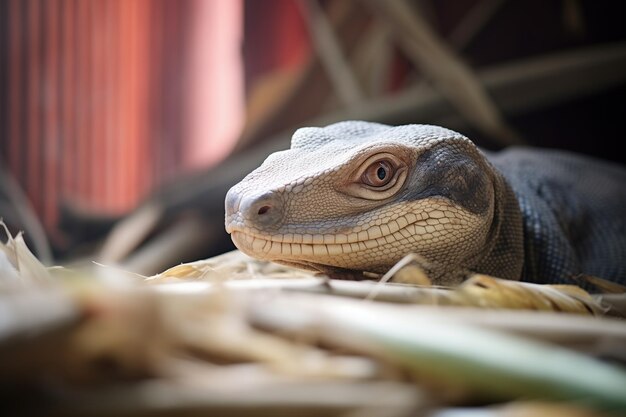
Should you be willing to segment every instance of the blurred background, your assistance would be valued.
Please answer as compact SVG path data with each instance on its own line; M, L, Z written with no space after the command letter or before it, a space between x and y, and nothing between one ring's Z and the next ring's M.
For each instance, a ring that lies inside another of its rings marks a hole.
M626 3L621 1L546 0L262 0L0 0L0 215L12 232L23 231L30 248L47 264L97 261L145 274L154 274L178 263L209 257L235 248L223 228L223 202L226 191L260 163L271 152L288 147L290 136L297 127L358 119L394 124L433 123L459 130L487 150L519 145L567 149L622 164L626 162L623 149L626 88Z

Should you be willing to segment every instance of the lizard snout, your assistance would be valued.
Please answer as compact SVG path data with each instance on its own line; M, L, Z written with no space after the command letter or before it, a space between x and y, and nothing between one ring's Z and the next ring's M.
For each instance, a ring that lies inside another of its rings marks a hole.
M262 230L276 225L280 223L283 217L283 208L282 200L278 194L272 191L261 194L241 195L236 191L231 188L226 197L226 212L227 218L232 218L236 215L243 220L246 226L253 227Z

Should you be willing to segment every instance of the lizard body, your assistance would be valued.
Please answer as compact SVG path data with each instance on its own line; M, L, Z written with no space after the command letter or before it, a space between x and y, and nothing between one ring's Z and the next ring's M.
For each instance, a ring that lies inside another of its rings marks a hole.
M624 282L626 278L626 203L626 169L581 156L561 152L515 148L499 152L482 151L463 135L441 127L426 125L391 126L351 120L319 128L301 128L293 135L291 149L270 155L263 164L230 190L226 198L226 227L237 247L249 256L322 272L335 277L358 278L363 272L384 273L408 253L416 253L424 259L431 279L442 284L458 283L470 270L504 278L555 283L567 282L572 275L584 273Z

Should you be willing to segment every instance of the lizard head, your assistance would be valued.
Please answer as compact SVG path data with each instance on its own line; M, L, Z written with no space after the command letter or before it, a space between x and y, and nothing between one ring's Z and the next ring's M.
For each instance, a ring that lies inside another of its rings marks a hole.
M253 257L313 270L385 272L409 252L415 252L432 262L443 262L452 267L470 267L477 263L489 242L495 204L493 170L483 155L472 142L461 134L437 126L423 125L390 126L374 123L350 121L338 123L322 128L300 128L293 136L290 149L270 155L261 166L231 188L226 197L226 228L238 249Z

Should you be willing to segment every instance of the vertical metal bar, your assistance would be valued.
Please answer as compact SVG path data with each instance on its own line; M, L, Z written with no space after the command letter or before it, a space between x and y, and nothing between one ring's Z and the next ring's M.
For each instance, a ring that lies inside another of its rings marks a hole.
M73 195L77 187L77 168L76 164L77 156L75 142L76 144L76 78L77 74L76 69L76 46L74 41L76 38L76 7L74 0L64 0L62 34L62 90L63 135L62 142L62 188L63 192L59 198L66 199Z
M40 91L42 66L40 53L41 49L41 5L40 0L31 0L27 2L28 12L28 28L29 28L27 53L28 57L28 85L26 94L28 103L27 146L27 157L26 186L27 192L37 213L42 213L42 190L41 181L43 177L42 172L41 144L41 96Z
M148 118L151 126L149 135L150 139L150 146L149 150L150 160L150 169L146 174L152 178L148 186L152 188L157 184L162 182L163 170L162 163L163 145L166 129L166 121L161 111L163 103L166 99L163 95L162 83L164 72L162 62L162 46L164 41L163 30L163 14L164 2L161 0L153 0L149 7L150 19L149 18L151 28L149 41L150 57L150 78L147 98L149 109Z
M128 129L126 133L128 174L126 181L127 190L122 209L127 207L137 193L137 175L138 173L137 160L137 76L136 71L138 63L137 56L137 34L140 29L137 24L138 6L138 0L126 1L128 15L127 20L128 25L126 33L128 37L125 39L126 57L126 77L128 81L126 92L126 99L128 103L127 125Z
M103 151L104 141L104 121L106 117L104 104L106 91L103 81L103 68L105 64L103 58L104 52L104 18L103 14L104 3L100 0L90 0L91 6L89 12L89 19L91 23L91 36L89 40L90 55L88 59L90 63L90 72L89 93L86 98L89 102L90 114L89 137L90 147L88 155L90 175L90 193L89 200L92 206L105 211L109 209L104 188L104 183L108 174L104 169Z
M137 170L137 190L127 209L134 207L140 198L146 194L150 186L150 164L152 153L149 132L149 112L150 104L148 99L149 93L149 83L153 73L150 58L149 37L151 28L150 23L150 0L137 0L136 29L137 40L135 53L136 59L135 71L137 94L137 104L136 113L137 127L135 139L137 152L135 163Z
M45 133L43 137L44 171L44 187L45 193L43 220L49 231L55 223L57 218L58 184L57 180L60 167L59 160L59 143L60 139L59 118L59 63L58 59L59 53L59 11L60 5L59 0L47 0L44 4L45 15L47 23L45 41L46 39L44 75L44 110L45 114L44 125Z
M180 87L183 78L175 75L184 71L180 66L183 56L182 46L183 32L181 25L181 13L188 7L187 3L173 3L169 1L164 2L165 11L164 15L168 17L164 22L165 33L164 50L164 55L171 58L162 61L165 71L163 83L166 99L163 104L163 112L168 128L168 136L164 142L164 151L162 155L166 175L171 176L178 170L182 159L181 155L184 142L184 137L181 119L186 106L181 96Z
M127 46L129 42L127 16L128 18L128 2L120 0L118 2L119 35L117 48L119 51L119 56L116 60L119 66L118 73L118 81L117 88L119 93L118 100L118 127L116 164L119 168L114 174L116 188L118 192L116 202L116 209L122 206L127 197L128 189L129 174L128 170L129 166L129 156L127 136L128 126L128 76L127 69L128 65Z
M104 87L106 91L104 113L103 119L104 123L103 130L103 151L100 156L103 160L103 171L102 180L104 183L104 196L107 210L113 210L115 206L116 192L113 179L111 177L116 170L115 157L117 112L116 114L116 101L118 96L117 85L117 69L119 66L115 59L116 57L117 39L117 21L115 16L118 6L117 0L103 1L104 7L103 15L104 23L104 46L105 60L104 64L105 72Z
M76 65L76 91L74 104L76 133L74 142L76 171L74 177L76 184L75 195L83 203L87 194L87 185L88 175L86 171L89 168L85 153L88 132L87 127L88 110L86 106L84 97L87 93L87 78L85 60L87 53L85 46L88 35L88 26L89 26L87 9L89 0L79 0L75 3L76 11L76 31L74 40L76 51L75 61Z
M23 40L21 34L21 27L22 17L20 0L11 0L9 4L9 76L10 80L9 87L9 142L8 161L9 167L18 181L22 180L18 177L19 167L19 157L22 150L21 132L22 105L21 78L24 72L23 68L21 68L23 48Z

